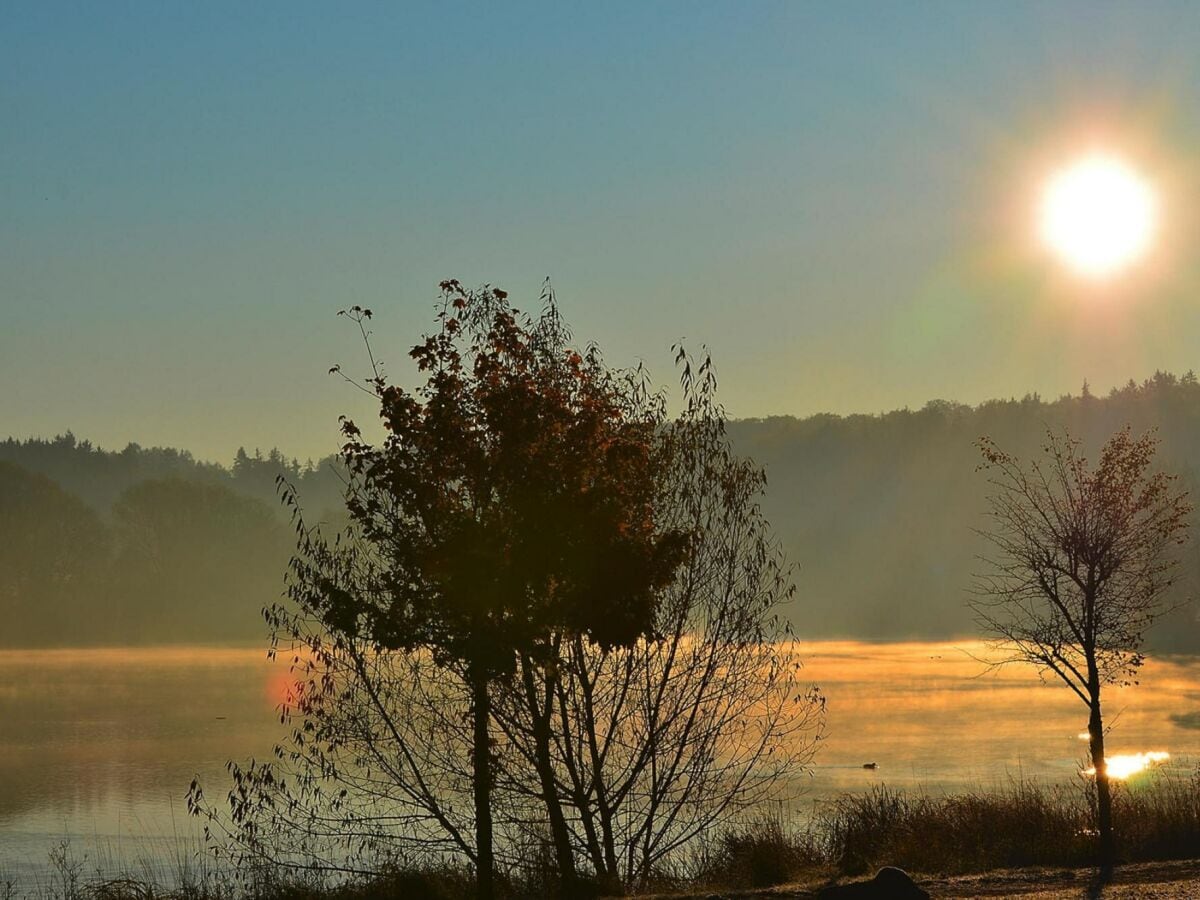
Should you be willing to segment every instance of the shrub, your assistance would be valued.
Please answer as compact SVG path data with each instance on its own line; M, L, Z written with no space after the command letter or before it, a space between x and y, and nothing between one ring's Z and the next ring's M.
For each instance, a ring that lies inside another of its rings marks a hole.
M774 886L798 880L803 874L825 867L825 860L817 847L811 832L788 828L779 816L770 816L740 827L729 828L721 832L713 843L699 847L692 880L705 884L734 888L757 888Z

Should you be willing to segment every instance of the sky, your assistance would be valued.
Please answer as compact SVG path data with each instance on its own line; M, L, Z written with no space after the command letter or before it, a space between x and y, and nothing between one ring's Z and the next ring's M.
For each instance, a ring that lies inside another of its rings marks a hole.
M547 275L578 338L599 341L612 364L645 363L663 385L673 381L671 343L710 348L730 415L877 412L942 398L972 403L1038 391L1047 396L1200 366L1200 298L1192 216L1200 155L1200 5L1080 3L350 3L7 3L0 20L0 434L49 436L69 429L106 447L172 445L224 462L242 445L319 458L336 448L338 414L370 418L370 401L327 373L334 363L365 370L365 357L340 309L357 303L375 310L375 344L395 381L412 381L406 352L430 326L440 279L496 284L531 308ZM1062 161L1097 145L1130 156L1162 190L1163 217L1155 253L1133 273L1101 286L1073 276L1032 242L1036 187Z

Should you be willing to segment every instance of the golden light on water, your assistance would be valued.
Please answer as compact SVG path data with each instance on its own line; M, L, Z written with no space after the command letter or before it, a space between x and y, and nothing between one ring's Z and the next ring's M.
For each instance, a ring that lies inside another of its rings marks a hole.
M1161 751L1154 751L1145 753L1127 754L1121 754L1110 756L1106 759L1108 773L1112 778L1125 779L1145 770L1151 766L1165 761L1171 757L1169 753ZM1085 770L1082 774L1094 777L1096 770L1092 767Z
M1044 244L1074 271L1091 279L1101 280L1115 276L1146 256L1152 245L1159 226L1159 198L1155 187L1137 170L1118 156L1102 152L1094 152L1069 164L1052 175L1043 188L1038 209L1038 234Z

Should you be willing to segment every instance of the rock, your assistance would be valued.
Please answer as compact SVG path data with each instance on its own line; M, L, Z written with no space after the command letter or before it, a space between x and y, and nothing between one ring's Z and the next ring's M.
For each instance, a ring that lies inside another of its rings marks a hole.
M840 885L831 885L818 892L817 897L823 900L928 900L930 895L916 884L906 872L898 868L889 866L880 869L872 880Z

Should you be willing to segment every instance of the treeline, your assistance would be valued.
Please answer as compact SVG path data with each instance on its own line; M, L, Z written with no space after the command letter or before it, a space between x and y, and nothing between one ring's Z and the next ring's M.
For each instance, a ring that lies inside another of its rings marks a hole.
M266 455L239 451L231 468L196 461L187 452L130 445L120 452L106 452L69 434L50 440L4 441L0 451L0 647L254 640L262 635L261 606L278 595L294 538L275 498L275 479L280 474L303 488L315 511L335 507L341 484L330 464L301 464L274 451Z
M769 482L763 507L792 558L800 567L794 621L800 634L812 637L844 636L887 640L954 637L976 631L966 598L986 545L976 530L985 526L987 485L975 441L987 434L1003 449L1029 459L1044 444L1047 428L1067 427L1093 454L1111 434L1127 423L1137 432L1156 428L1161 442L1158 461L1165 470L1179 474L1184 486L1200 496L1200 382L1191 371L1181 377L1161 372L1141 383L1131 381L1101 397L1084 385L1081 393L1047 401L1037 395L970 406L936 399L918 410L901 410L878 415L782 417L735 422L731 428L736 447L766 467ZM1195 604L1166 617L1150 636L1149 646L1160 651L1200 652L1200 625ZM1196 596L1200 582L1200 532L1186 551L1175 600Z
M106 451L69 433L49 439L33 438L27 440L7 439L0 442L0 462L12 463L30 472L44 475L103 515L125 490L143 481L174 478L225 486L243 495L277 506L276 479L281 474L300 488L318 509L338 506L341 494L341 483L335 454L315 462L290 459L276 448L267 452L238 450L230 466L196 460L189 451L161 447L145 448L131 442L121 451Z
M1139 431L1157 427L1161 441L1160 462L1194 490L1200 486L1200 381L1190 372L1181 377L1162 372L1098 396L1087 389L1049 402L1036 395L969 406L937 399L920 408L876 415L783 417L733 422L730 430L736 449L767 467L765 510L791 559L800 565L792 619L801 636L888 639L953 637L975 631L965 600L984 544L974 530L984 525L986 487L974 441L987 434L1005 449L1027 457L1041 445L1047 427L1067 426L1093 449L1124 423ZM283 474L296 485L305 509L327 519L337 514L342 483L334 460L300 463L278 453L238 453L230 467L200 462L184 451L131 445L120 452L105 451L67 435L50 440L0 441L0 645L126 641L256 639L262 632L259 608L277 596L293 540L276 499L275 476ZM1167 618L1150 640L1152 649L1200 653L1200 621L1193 605ZM1199 542L1188 553L1177 599L1195 595L1200 584Z

